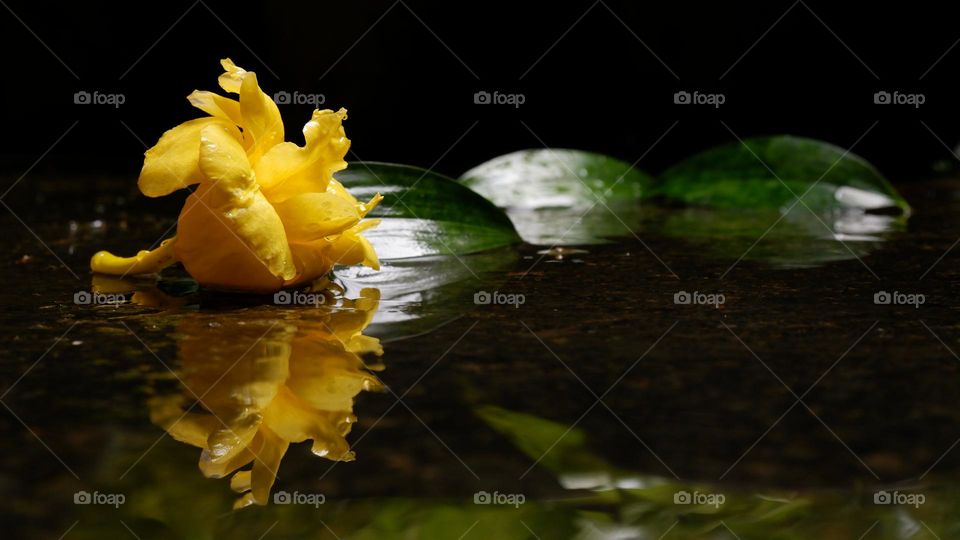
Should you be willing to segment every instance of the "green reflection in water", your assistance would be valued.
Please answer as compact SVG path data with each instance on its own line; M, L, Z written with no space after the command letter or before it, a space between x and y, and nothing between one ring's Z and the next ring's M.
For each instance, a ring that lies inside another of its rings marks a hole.
M955 538L959 532L960 491L953 485L929 481L914 485L827 491L752 490L742 486L698 484L623 469L609 464L590 448L588 434L578 428L494 406L481 406L474 411L489 426L509 439L516 447L554 475L563 487L581 496L556 502L579 516L568 536L579 538L631 538L800 539L819 538L823 539L872 538L895 539Z
M353 400L360 392L380 386L359 355L380 352L378 341L362 335L377 308L379 292L365 288L355 300L326 299L320 307L279 308L260 305L208 314L181 309L189 301L141 284L134 296L135 303L178 310L170 319L177 348L177 373L187 387L173 392L159 391L149 400L151 418L179 440L201 448L200 469L206 476L225 476L236 470L230 484L243 493L238 500L222 482L209 481L187 467L181 444L165 440L122 484L102 487L127 494L129 503L106 515L101 508L79 507L81 526L70 537L99 538L116 536L118 517L141 538L259 538L266 532L268 538L733 538L745 539L960 538L960 492L953 483L928 480L919 485L884 487L885 491L924 495L924 504L874 504L874 488L811 491L753 490L742 486L696 484L611 465L591 443L589 432L545 419L492 406L479 406L474 411L490 430L553 478L562 494L539 499L530 495L522 505L476 504L472 493L443 498L381 496L350 500L329 500L321 504L271 504L230 512L230 507L270 501L269 490L288 444L311 439L313 452L336 460L353 458L344 438L353 420ZM397 453L410 446L397 440ZM125 468L133 459L126 456L119 460Z
M800 204L778 210L755 210L749 211L706 209L693 207L668 211L654 211L650 221L652 230L664 236L684 242L704 254L717 258L735 260L739 258L764 262L775 267L788 268L816 267L835 261L851 260L867 256L880 249L892 238L906 230L908 216L874 214L856 209L843 209L814 212Z

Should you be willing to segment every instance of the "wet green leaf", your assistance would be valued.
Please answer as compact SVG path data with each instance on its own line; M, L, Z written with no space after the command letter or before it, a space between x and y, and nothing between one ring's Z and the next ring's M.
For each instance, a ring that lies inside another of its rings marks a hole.
M826 142L790 136L774 136L749 139L713 148L687 159L664 172L653 194L670 203L681 203L689 208L669 211L649 224L656 233L684 240L710 256L761 261L780 267L806 267L863 257L878 249L894 233L904 229L911 207L876 169L862 158Z
M494 158L464 173L460 178L463 183L506 210L524 239L533 244L587 244L600 242L611 238L631 236L640 219L640 202L653 184L653 179L628 163L605 155L575 150L559 149L540 149L519 151Z
M384 260L446 254L457 255L476 252L518 243L520 239L506 214L481 196L453 180L439 174L411 166L376 162L355 162L335 176L359 199L366 200L379 191L385 198L369 217L383 219L379 226L364 233L374 246L380 258Z
M497 290L507 271L513 269L520 257L515 249L506 247L479 253L460 256L442 255L401 260L384 260L379 271L360 266L345 267L337 270L336 279L345 288L347 297L356 297L363 288L375 288L381 293L381 303L369 330L370 334L389 341L422 334L463 316L464 312L474 307L472 295L481 290Z
M791 206L800 198L804 205L817 212L846 208L865 210L896 209L907 215L911 208L883 176L864 159L848 151L823 141L791 136L773 136L754 138L713 148L682 161L663 173L654 193L670 201L705 207L745 209L778 209Z

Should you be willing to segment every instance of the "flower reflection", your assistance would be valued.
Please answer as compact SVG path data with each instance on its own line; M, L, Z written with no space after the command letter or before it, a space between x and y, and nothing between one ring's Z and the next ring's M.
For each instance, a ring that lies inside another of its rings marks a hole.
M202 449L198 467L207 478L221 478L232 474L229 486L241 495L234 507L267 503L282 459L290 444L311 440L313 454L342 462L355 459L345 438L356 420L352 410L354 398L361 392L382 389L372 372L383 368L363 362L363 354L382 355L380 340L361 334L371 321L379 302L379 291L365 288L356 300L340 300L337 305L304 308L279 314L271 308L257 308L213 315L193 314L179 323L176 329L179 366L177 375L184 389L178 394L154 397L150 402L151 420L176 439Z
M174 296L166 293L157 288L155 281L130 278L123 278L106 275L95 274L92 278L91 291L98 294L116 294L129 295L129 303L145 307L162 308L168 308L172 309L181 307L187 304L189 300L187 296Z

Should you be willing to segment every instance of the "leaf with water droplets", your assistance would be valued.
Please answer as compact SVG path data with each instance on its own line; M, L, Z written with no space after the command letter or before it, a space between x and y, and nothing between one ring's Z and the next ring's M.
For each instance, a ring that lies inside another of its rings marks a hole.
M840 209L889 210L909 215L910 206L874 167L862 158L844 149L819 140L789 136L755 137L713 148L686 159L662 173L653 194L673 202L702 207L743 209L780 209L797 205L818 212Z
M381 224L363 234L373 244L381 260L386 260L435 255L458 255L477 252L518 243L520 239L510 220L504 212L482 197L456 181L437 173L411 166L376 162L354 162L345 170L337 173L336 178L358 198L364 200L378 192L383 194L384 200L367 217L381 219Z
M464 173L460 178L463 183L506 210L524 240L536 244L591 244L614 238L632 236L640 221L640 202L652 185L654 179L627 163L605 155L576 150L558 149L536 149L519 151L494 158Z

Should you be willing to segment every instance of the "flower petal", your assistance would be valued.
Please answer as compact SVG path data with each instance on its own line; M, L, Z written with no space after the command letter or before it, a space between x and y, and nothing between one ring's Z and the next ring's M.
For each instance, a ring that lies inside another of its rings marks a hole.
M374 248L367 239L361 236L361 232L378 224L380 220L365 220L334 237L305 242L291 241L290 248L296 269L296 276L284 282L284 286L293 286L313 281L329 273L335 265L351 265L362 264L376 270L380 268L379 261Z
M329 192L323 193L308 193L292 197L274 205L284 225L289 241L310 241L340 233L358 223L361 217L356 206L337 194Z
M240 93L241 84L244 76L247 72L243 69L235 65L230 58L221 59L221 65L226 72L218 77L218 82L222 89L231 93Z
M256 74L252 72L245 72L240 88L240 106L244 136L250 148L250 161L256 163L263 154L278 144L283 142L284 136L284 126L276 103L259 88Z
M379 271L379 260L373 247L367 239L363 237L360 233L379 224L380 220L376 219L370 219L362 222L339 236L331 245L326 256L333 260L333 264L348 265L361 264Z
M93 272L121 276L155 273L177 262L173 246L175 242L175 237L163 241L158 247L152 250L140 250L136 256L130 257L118 257L107 251L99 251L91 259L90 267Z
M242 121L240 106L238 101L207 91L194 90L187 98L190 103L195 107L213 116L230 122L239 126Z
M279 217L260 192L256 192L250 205L243 208L211 208L209 201L211 189L202 185L187 201L178 221L178 240L174 245L178 258L193 278L203 285L220 289L260 292L271 292L279 289L285 279L289 279L297 274Z
M245 154L239 142L227 131L216 125L202 132L199 165L207 179L188 199L178 221L178 241L173 245L178 258L193 277L203 285L222 288L266 292L278 289L284 280L292 278L296 273L283 225L276 211L258 189Z
M325 192L334 172L346 169L346 163L343 159L350 145L350 140L346 138L342 123L347 117L345 108L336 112L329 110L315 110L310 121L303 128L305 143L302 147L290 142L279 144L270 149L255 165L259 181L269 200L279 202L298 194L309 192Z
M210 117L188 121L173 128L164 133L156 145L146 151L144 162L138 182L141 192L148 197L160 197L201 181L203 177L198 165L200 141L200 133L203 128L216 125L235 131L235 136L239 138L239 131L228 123L218 118Z
M302 243L294 242L290 244L291 252L297 272L294 277L284 282L283 287L294 286L309 283L328 274L333 269L333 261L327 256L326 251L331 243L325 239L315 241Z
M241 205L247 202L258 187L246 153L239 141L234 135L236 129L231 126L227 127L222 124L207 126L201 129L198 165L206 180L212 183L211 185L228 197L229 203Z
M327 191L334 192L355 204L359 204L359 202L339 181L334 178L329 183L327 187Z

